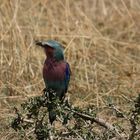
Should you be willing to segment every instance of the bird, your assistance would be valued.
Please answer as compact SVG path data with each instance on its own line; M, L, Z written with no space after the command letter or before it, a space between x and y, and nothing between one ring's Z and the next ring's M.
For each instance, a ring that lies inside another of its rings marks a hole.
M45 52L46 57L43 68L43 77L45 85L45 86L48 91L51 90L55 91L56 95L54 96L54 95L51 91L49 94L49 100L52 102L48 105L49 119L50 123L52 124L56 119L56 113L55 111L56 105L54 102L54 97L59 99L61 101L63 101L67 92L70 80L71 72L70 66L68 62L65 60L64 56L63 49L62 45L58 42L54 40L49 40L45 41L36 41L36 45L41 46L44 50L44 54Z

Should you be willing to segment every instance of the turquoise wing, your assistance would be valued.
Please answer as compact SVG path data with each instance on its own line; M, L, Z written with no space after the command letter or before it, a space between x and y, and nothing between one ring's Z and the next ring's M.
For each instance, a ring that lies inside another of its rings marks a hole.
M67 92L69 84L71 73L70 67L68 63L66 63L65 77L65 94Z

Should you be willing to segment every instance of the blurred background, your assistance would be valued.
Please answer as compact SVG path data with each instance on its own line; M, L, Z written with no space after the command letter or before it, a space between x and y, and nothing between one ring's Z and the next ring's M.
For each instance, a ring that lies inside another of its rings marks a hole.
M14 115L13 108L14 106L18 106L30 97L41 95L44 85L42 77L42 67L45 57L41 48L35 46L35 40L41 40L54 39L62 43L65 49L65 57L71 66L72 74L68 95L72 103L76 106L84 107L90 104L96 106L99 110L99 116L101 115L110 121L114 121L113 118L108 118L108 112L104 108L109 99L119 107L127 110L132 105L128 103L132 98L136 97L140 89L140 0L0 0L0 125L0 135L3 140L12 138L14 134L13 130L9 130L9 119Z

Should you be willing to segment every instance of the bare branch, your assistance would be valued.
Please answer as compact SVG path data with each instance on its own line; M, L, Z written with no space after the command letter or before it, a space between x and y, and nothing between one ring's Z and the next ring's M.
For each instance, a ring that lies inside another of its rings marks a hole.
M80 113L74 110L71 110L72 112L85 120L91 120L89 121L94 122L103 127L110 130L115 134L118 139L119 137L119 139L124 137L124 135L120 134L118 129L115 127L111 125L111 124L100 118L95 117L97 118L81 113Z

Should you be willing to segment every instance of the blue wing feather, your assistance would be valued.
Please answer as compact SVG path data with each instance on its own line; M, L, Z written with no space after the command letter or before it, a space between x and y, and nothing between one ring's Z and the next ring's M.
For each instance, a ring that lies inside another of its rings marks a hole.
M70 73L71 75L70 67L68 63L66 63L65 77L65 92L67 92L68 87L70 79Z

